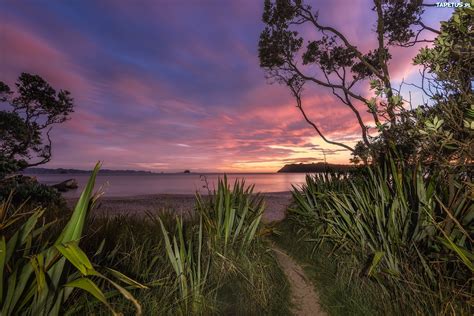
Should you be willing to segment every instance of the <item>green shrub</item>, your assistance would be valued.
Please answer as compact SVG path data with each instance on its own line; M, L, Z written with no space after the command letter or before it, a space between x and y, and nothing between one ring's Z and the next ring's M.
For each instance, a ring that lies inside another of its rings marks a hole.
M206 261L203 257L203 245L204 247L202 220L199 223L196 245L193 244L194 240L193 236L186 236L184 231L182 218L177 218L176 224L177 231L170 241L168 233L162 221L159 219L160 224L165 241L166 253L175 273L176 279L179 286L179 302L183 309L180 311L184 314L194 314L199 313L203 310L204 296L204 288L206 284L207 277L209 270L210 256Z
M450 194L440 175L428 177L415 167L398 166L392 161L386 168L374 167L364 181L350 179L341 184L340 179L330 179L320 176L307 178L307 183L300 190L295 189L293 193L295 204L290 210L291 219L310 235L307 239L314 242L315 248L328 245L333 246L335 256L352 256L354 263L350 268L363 267L358 271L353 272L366 276L367 280L377 282L384 291L392 296L400 311L420 313L441 313L448 308L465 312L470 309L468 301L471 296L472 276L472 240L474 209L472 202L472 187L457 181L455 192Z
M33 206L40 206L48 209L55 208L65 209L66 205L65 201L57 190L39 182L34 178L23 176L15 176L13 177L0 180L0 200L6 200L12 193L12 204L17 206L25 202Z
M144 314L157 314L186 315L190 314L213 315L229 314L234 315L251 315L261 313L275 315L288 315L289 288L286 279L261 236L261 225L260 221L263 204L261 196L253 194L252 187L245 187L244 182L237 182L232 189L223 179L216 191L209 196L196 196L196 207L198 211L184 219L170 211L157 210L158 214L150 213L144 217L123 215L111 217L96 217L89 220L83 243L86 253L97 263L111 267L126 274L149 287L147 291L135 291L134 295L142 304ZM111 298L111 304L127 314L135 312L122 297ZM107 312L105 308L96 304L89 304L86 309L87 314L103 315Z
M67 305L77 288L90 294L98 301L105 305L115 314L114 310L107 300L107 296L119 294L132 301L139 315L141 311L141 306L123 286L119 285L117 280L131 287L145 287L115 270L111 269L104 269L115 281L97 270L92 264L84 252L79 248L78 244L81 237L87 213L95 201L92 192L99 165L97 165L73 212L71 217L55 240L50 235L50 229L56 222L45 223L40 221L45 209L37 208L25 213L21 207L10 213L6 210L11 209L11 198L2 201L0 209L0 297L1 315L58 315L68 311L77 310L80 306ZM104 293L98 284L103 285L104 281L115 290ZM9 228L28 217L21 225L16 225L12 233Z
M245 182L236 180L232 189L231 189L226 177L223 180L219 178L217 191L210 195L208 199L204 199L198 192L196 195L196 207L198 212L203 219L204 226L207 234L211 240L212 246L215 250L225 254L229 247L239 247L240 250L244 250L249 247L259 231L261 219L264 211L264 204L262 196L253 193L254 186L245 187Z
M89 219L84 236L83 246L86 253L98 264L120 271L148 287L147 290L133 290L134 297L140 302L144 315L150 315L177 314L181 308L179 297L179 290L172 266L168 260L163 236L157 214L149 217L122 215L110 217L106 216L93 217ZM83 297L79 297L78 301L86 305L83 314L109 315L109 311L104 306L91 303ZM110 299L112 305L127 315L134 314L135 310L124 297L117 296ZM174 234L176 230L174 214L159 214L167 230ZM190 229L194 225L189 223Z

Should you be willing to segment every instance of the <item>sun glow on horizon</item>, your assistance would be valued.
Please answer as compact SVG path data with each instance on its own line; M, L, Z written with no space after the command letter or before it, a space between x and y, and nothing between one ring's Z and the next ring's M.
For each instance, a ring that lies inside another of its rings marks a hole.
M295 105L295 101L285 85L269 85L259 64L256 48L258 36L262 30L261 17L263 6L251 1L238 3L239 11L225 9L232 3L224 0L205 7L191 1L185 6L164 6L158 11L144 11L138 6L111 6L106 12L96 2L75 4L82 19L63 19L71 13L69 5L63 1L52 1L48 7L32 6L25 10L26 4L13 0L2 15L3 36L0 80L13 85L19 73L25 71L40 75L55 88L69 90L75 102L75 111L68 122L54 127L51 133L53 156L46 168L89 168L90 164L98 160L104 161L104 168L147 170L157 172L179 172L185 169L213 172L275 172L286 164L320 162L348 164L351 156L348 150L325 143L305 121ZM353 112L345 106L327 88L305 85L304 106L309 116L329 139L342 142L352 147L361 139L360 130ZM338 18L340 11L328 9L324 17L340 29L351 34L351 40L363 49L371 47L369 22L374 12L354 9L343 19ZM401 81L417 83L418 69L410 62L420 47L397 51L390 66L395 85ZM450 10L435 10L429 17L433 25L450 14ZM370 115L362 104L356 104L365 124L374 130ZM361 85L359 93L367 97L372 93L367 85ZM194 32L183 32L188 23L201 26ZM413 104L423 103L421 94L412 93ZM347 7L345 1L339 0L330 7ZM126 27L123 21L133 21L135 28ZM215 20L215 8L223 17ZM49 23L42 21L46 13Z

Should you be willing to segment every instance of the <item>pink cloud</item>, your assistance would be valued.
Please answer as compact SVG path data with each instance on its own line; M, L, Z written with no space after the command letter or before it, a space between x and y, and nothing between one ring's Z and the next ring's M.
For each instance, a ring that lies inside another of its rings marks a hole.
M142 2L131 6L127 1L106 1L80 8L80 12L92 20L85 25L82 17L68 21L68 16L73 14L66 5L53 5L47 9L48 27L35 27L35 21L15 19L23 13L25 18L37 15L33 7L19 5L18 12L2 20L0 58L1 70L0 79L11 83L21 71L38 73L57 87L71 90L78 106L71 120L54 130L54 159L50 166L75 167L90 167L92 160L104 159L106 168L134 168L158 170L176 170L184 166L196 170L245 170L276 171L281 164L291 161L308 161L322 157L318 150L326 146L304 120L287 88L278 84L268 85L258 64L257 49L258 34L264 25L259 22L263 8L260 1L244 1L195 4ZM304 95L304 105L308 114L318 125L328 138L354 143L360 136L360 128L352 112L324 88L307 85ZM339 0L330 2L316 1L313 9L320 9L320 19L323 24L340 28L354 44L364 51L375 48L374 36L369 36L375 18L369 0L352 1ZM395 50L391 68L393 79L397 80L413 71L410 64L414 50ZM356 103L365 123L374 124L364 104ZM347 162L348 154L330 148L334 161ZM360 85L358 89L368 95L367 85ZM100 18L93 10L97 8L104 11ZM212 17L212 23L204 23L205 17ZM65 32L56 32L54 28L62 26ZM314 35L312 31L305 29L303 34Z
M43 77L55 87L61 88L69 90L79 98L87 92L92 90L92 85L78 73L78 68L66 55L42 38L32 33L26 28L6 18L2 23L2 32L0 32L0 40L2 44L0 50L0 61L2 72L0 79L12 84L21 72L27 72L37 74Z

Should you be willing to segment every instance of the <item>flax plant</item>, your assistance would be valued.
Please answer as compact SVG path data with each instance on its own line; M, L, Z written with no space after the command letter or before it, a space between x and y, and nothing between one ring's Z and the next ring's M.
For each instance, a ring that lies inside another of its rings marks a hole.
M261 219L264 211L264 207L263 197L259 194L253 194L254 186L245 186L245 181L236 180L231 190L230 186L225 175L224 179L219 179L217 191L216 190L210 195L208 199L204 198L198 193L196 195L196 208L203 220L203 224L215 250L219 251L225 254L229 248L238 245L240 250L244 250L248 248L259 231Z
M431 175L424 174L419 166L406 166L390 158L386 165L368 168L367 173L362 179L350 179L341 181L323 175L306 177L306 185L293 190L294 205L289 209L291 218L306 236L306 240L314 243L314 251L324 244L332 247L334 255L353 258L354 264L353 269L359 267L358 273L378 283L386 293L392 295L398 300L403 299L410 302L412 310L417 313L440 312L447 306L457 306L463 312L467 311L466 304L472 296L472 273L473 269L472 238L474 212L472 186L467 179L455 183L455 189L448 190L441 174Z
M48 229L56 223L40 223L45 210L38 207L30 212L24 212L19 208L11 212L10 199L3 201L0 207L0 227L1 231L0 244L0 297L1 315L58 315L66 312L67 303L76 289L84 291L109 308L113 314L118 314L109 303L107 297L119 294L134 304L137 314L141 314L141 306L125 287L145 288L145 287L113 269L106 269L111 278L98 271L92 264L85 253L81 250L78 244L82 234L87 214L94 204L97 198L92 192L100 165L97 164L84 190L81 195L69 220L55 241L50 242L48 235ZM98 286L105 283L115 289L105 292ZM28 216L24 224L18 224ZM118 284L123 282L126 287Z
M206 284L209 269L210 257L204 263L203 252L203 238L202 219L200 220L198 228L197 244L193 245L193 236L186 236L182 218L176 218L176 234L170 239L169 234L160 218L159 221L165 242L166 253L175 273L176 279L179 289L179 297L178 302L183 307L181 311L184 314L198 314L202 312L204 299L204 288Z

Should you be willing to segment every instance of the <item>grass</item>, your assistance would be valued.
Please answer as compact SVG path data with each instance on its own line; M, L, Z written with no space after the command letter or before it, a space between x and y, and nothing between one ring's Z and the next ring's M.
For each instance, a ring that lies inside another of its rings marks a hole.
M2 201L0 212L0 299L2 303L2 315L24 314L47 315L69 314L74 315L92 314L97 315L121 314L152 315L243 315L258 314L289 315L289 286L263 236L264 228L260 220L263 210L263 200L252 194L253 187L246 187L243 182L236 182L232 188L223 178L216 191L206 197L196 196L197 209L184 219L170 211L158 210L145 218L124 215L91 217L87 215L96 200L92 193L97 167L74 212L47 214L47 209L24 210L25 205L15 208L8 201Z
M101 272L93 266L88 257L79 246L79 241L83 234L84 226L88 212L95 202L96 197L92 195L96 175L99 169L98 163L80 197L72 214L60 231L53 238L50 233L55 222L45 222L44 214L46 210L39 207L29 211L24 209L25 203L16 208L11 205L11 196L0 204L0 297L1 315L31 314L36 315L58 315L63 312L63 306L69 302L72 294L78 290L84 295L91 295L111 312L117 314L106 297L118 294L132 302L136 310L136 314L141 314L141 306L125 287L132 287L147 288L115 270L108 268L106 272Z
M443 175L425 175L415 166L405 166L390 160L388 166L370 168L363 178L325 176L307 177L305 186L293 190L294 204L290 209L287 226L282 226L286 240L280 237L280 242L296 257L311 265L309 269L322 272L312 273L321 285L323 301L329 311L356 314L376 314L380 313L397 315L410 314L471 314L473 309L472 274L473 270L472 239L474 208L472 201L472 187L468 179L463 178L447 183ZM342 292L350 298L347 303L338 304L338 298L343 297ZM326 281L326 275L332 276Z
M262 241L258 241L254 245L249 255L244 257L237 252L228 253L226 257L221 257L221 260L217 262L215 267L218 272L212 275L215 277L221 274L221 278L213 280L219 284L216 294L220 314L225 315L290 315L289 309L290 305L290 290L288 282L284 274L281 270L266 242Z
M264 203L263 198L258 194L253 194L253 186L245 187L245 182L236 180L232 188L228 184L226 175L223 179L218 180L218 189L207 199L203 198L198 192L196 195L196 209L204 223L205 229L210 237L211 247L217 252L225 255L229 247L238 247L240 251L245 252L255 238L258 230L261 226L261 220L264 210Z
M113 267L147 286L149 290L136 290L132 293L141 304L144 315L159 314L245 315L256 314L288 315L289 285L262 236L257 236L251 246L244 252L240 252L240 247L228 248L226 254L217 253L208 246L210 240L204 233L198 217L192 217L184 221L178 220L170 213L152 214L148 220L133 216L99 217L90 219L84 242L85 249L98 264ZM133 308L127 301L118 297L111 302L117 309L126 313L133 313ZM88 306L88 313L107 314L107 310L94 303ZM200 269L196 263L201 262ZM199 246L201 253L199 261Z
M360 278L358 274L353 272L354 264L351 258L337 258L333 256L333 249L325 246L319 248L315 252L313 240L299 228L294 222L288 220L284 220L275 227L276 233L272 237L276 244L282 248L300 264L303 268L307 277L312 281L318 294L322 308L331 315L335 316L358 315L362 316L371 315L383 315L394 314L391 311L391 304L384 305L379 303L390 300L389 296L382 294L377 286L367 282L365 278Z
M72 213L65 212L62 217L46 216L47 210L41 208L30 210L12 208L8 200L2 202L0 210L0 263L2 315L22 313L42 315L73 314L89 314L102 315L119 312L124 314L207 315L289 315L290 295L288 282L270 250L265 236L269 231L261 221L264 205L264 199L241 181L231 186L225 178L219 181L217 190L204 197L197 194L195 207L185 219L171 211L150 213L147 218L122 215L111 217L88 217L87 213L97 199L91 195L96 169L83 195ZM473 314L472 239L474 209L470 179L460 178L445 184L443 176L422 174L420 169L396 164L392 161L387 167L368 170L363 176L331 175L307 176L305 185L293 191L293 201L288 218L276 227L275 242L301 263L309 277L317 284L322 306L332 315Z

